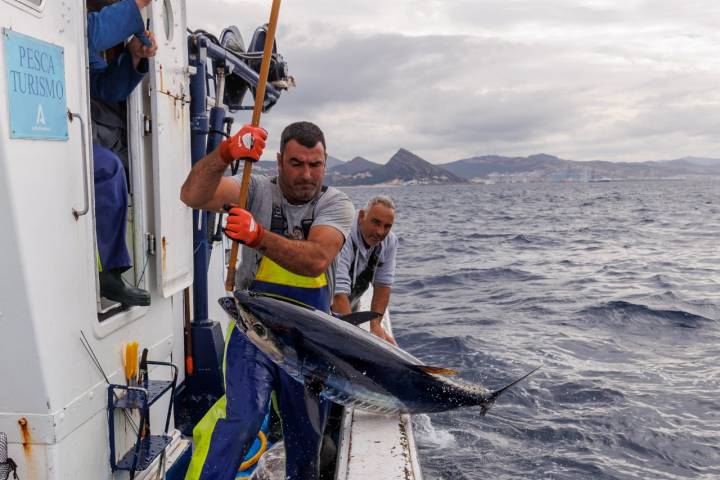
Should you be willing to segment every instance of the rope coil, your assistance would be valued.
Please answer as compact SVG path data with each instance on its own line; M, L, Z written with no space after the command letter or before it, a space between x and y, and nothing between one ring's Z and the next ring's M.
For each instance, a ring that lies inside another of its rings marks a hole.
M242 463L239 470L242 471L247 469L257 463L262 454L266 451L267 447L267 439L265 434L261 431L258 432L258 437L260 441L260 447L254 456L247 460Z
M7 457L7 436L4 432L0 432L0 480L7 480L11 472L14 479L18 479L17 472L17 465L12 459Z

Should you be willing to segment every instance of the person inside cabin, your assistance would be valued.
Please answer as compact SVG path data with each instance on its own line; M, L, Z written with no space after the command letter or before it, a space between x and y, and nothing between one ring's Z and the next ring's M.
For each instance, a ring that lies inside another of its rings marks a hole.
M382 317L388 306L395 273L395 259L398 241L396 235L391 231L395 218L395 205L388 196L379 195L371 198L363 209L359 210L357 218L352 227L350 237L341 250L336 277L336 286L331 310L339 314L348 314L356 310L361 297L372 283L373 291L370 310L378 313L378 318L370 322L370 332L396 345L394 338L381 326Z
M148 291L128 285L122 278L122 273L133 265L126 244L126 222L128 210L128 198L126 118L124 102L148 71L148 59L155 55L157 47L153 33L146 30L140 10L150 4L152 0L88 0L87 26L93 132L93 151L96 227L100 292L103 297L129 306L150 305L150 295ZM122 43L132 36L126 45Z
M260 160L267 134L263 129L246 125L230 138L223 141L218 148L193 166L181 190L181 200L192 208L219 211L228 205L226 235L244 245L236 283L237 288L278 294L329 312L335 284L336 258L350 230L354 214L353 204L345 194L335 188L322 186L327 156L324 134L315 124L303 121L288 125L282 133L277 162L278 175L274 178L251 175L246 209L229 205L239 200L242 176L223 176L229 164L239 158ZM286 479L318 479L321 436L330 403L305 391L303 384L288 376L232 325L225 353L226 406L225 416L205 428L202 420L194 430L195 450L186 479L234 479L244 456L254 440L267 411L271 392L275 390L280 409L286 456Z

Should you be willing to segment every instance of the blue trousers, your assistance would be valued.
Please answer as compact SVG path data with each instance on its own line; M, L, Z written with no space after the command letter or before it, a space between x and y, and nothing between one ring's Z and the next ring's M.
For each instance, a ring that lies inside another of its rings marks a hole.
M93 143L94 182L95 190L96 234L101 266L103 270L118 269L124 270L130 267L132 263L126 245L126 223L128 204L128 194L125 171L121 161L115 153L97 143Z
M313 480L319 477L319 457L322 435L330 402L323 400L317 401L317 397L305 395L303 384L295 380L278 367L243 334L233 327L226 351L226 417L217 421L212 434L208 453L201 474L203 480L227 480L234 479L244 456L252 444L268 409L271 392L275 389L281 413L286 459L286 480Z

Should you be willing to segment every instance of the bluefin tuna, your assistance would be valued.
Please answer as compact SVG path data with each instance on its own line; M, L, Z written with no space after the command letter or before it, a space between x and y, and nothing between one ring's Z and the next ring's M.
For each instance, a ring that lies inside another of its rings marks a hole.
M258 294L246 291L236 291L233 298L223 297L219 301L224 310L233 318L249 340L292 377L305 385L307 391L342 405L380 413L425 413L445 411L461 407L479 406L484 415L502 393L534 372L538 368L498 390L492 392L482 386L451 379L457 371L427 365L408 353L356 326L378 316L369 312L352 314L340 319L304 305L267 294Z

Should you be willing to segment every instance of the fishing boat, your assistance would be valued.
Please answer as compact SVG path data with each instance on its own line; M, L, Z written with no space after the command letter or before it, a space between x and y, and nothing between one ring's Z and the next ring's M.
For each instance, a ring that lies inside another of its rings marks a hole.
M218 229L222 219L216 214L188 209L179 199L179 189L193 163L213 149L232 128L235 112L254 108L250 93L258 87L260 58L268 31L264 24L255 31L246 47L237 27L214 33L189 30L185 0L158 0L142 11L160 46L145 78L126 101L130 199L127 241L134 267L123 274L125 281L151 292L151 306L127 307L100 297L98 278L85 1L2 0L0 6L0 208L2 266L0 286L0 480L16 475L21 479L183 479L192 453L192 428L223 393L223 336L229 320L214 300L224 295L227 245ZM347 410L340 415L336 461L329 478L422 478L408 416L380 416ZM268 112L292 81L282 57L275 47L262 107Z

